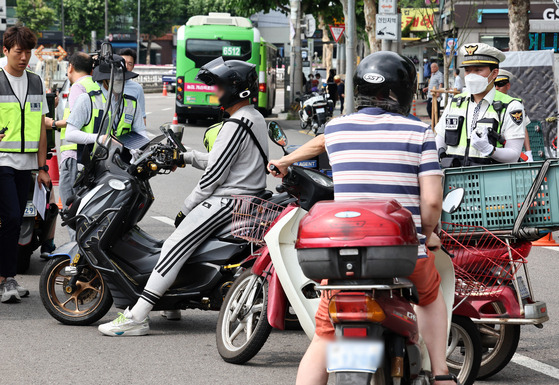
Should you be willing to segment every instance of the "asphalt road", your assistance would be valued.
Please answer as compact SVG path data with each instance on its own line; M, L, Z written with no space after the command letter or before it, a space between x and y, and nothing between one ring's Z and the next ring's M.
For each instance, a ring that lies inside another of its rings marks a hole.
M218 313L195 310L183 311L181 321L167 321L155 313L151 314L151 336L132 338L113 338L101 336L95 326L83 327L71 327L60 324L48 315L40 300L38 290L39 275L44 264L35 253L29 273L19 277L21 283L31 289L31 296L19 304L10 305L0 304L0 385L43 384L113 384L117 383L138 384L164 383L169 384L293 384L298 364L308 344L306 336L300 331L273 332L263 350L246 366L237 366L224 363L218 355L215 345L215 328ZM529 259L534 288L540 300L547 302L551 319L541 330L531 326L524 326L516 360L490 381L478 383L496 385L533 383L548 385L559 383L559 321L558 317L559 301L555 293L558 288L556 277L559 273L559 249L535 248ZM151 181L156 200L151 210L140 225L151 234L163 240L174 228L168 223L174 219L182 201L195 185L202 172L187 167L169 175L159 176ZM157 134L159 124L171 120L173 113L173 96L147 95L148 126L151 134ZM205 130L204 121L196 126L188 126L183 142L190 147L202 150L202 136ZM310 137L299 132L297 121L280 122L285 127L291 144L303 144ZM59 246L68 240L66 229L58 226L56 242ZM272 158L282 155L280 149L270 143ZM115 318L117 310L113 308L101 322L106 322ZM272 190L278 182L270 176L268 185Z

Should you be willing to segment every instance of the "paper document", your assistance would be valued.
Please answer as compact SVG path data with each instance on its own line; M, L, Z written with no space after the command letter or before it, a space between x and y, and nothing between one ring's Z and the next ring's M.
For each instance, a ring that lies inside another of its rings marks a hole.
M45 213L47 202L47 191L45 187L41 185L41 190L38 183L36 178L35 180L33 199L33 204L37 210L41 218L45 219Z

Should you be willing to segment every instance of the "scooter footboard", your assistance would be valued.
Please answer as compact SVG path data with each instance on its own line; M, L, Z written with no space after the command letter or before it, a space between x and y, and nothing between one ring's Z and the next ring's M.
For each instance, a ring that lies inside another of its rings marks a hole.
M303 289L309 285L315 285L316 283L305 276L302 271L298 262L296 249L294 247L297 236L299 222L306 213L304 209L298 208L288 213L271 228L265 238L275 271L281 282L284 291L291 305L294 310L303 329L310 339L313 337L315 329L315 316L320 301L319 297L310 299L304 295Z

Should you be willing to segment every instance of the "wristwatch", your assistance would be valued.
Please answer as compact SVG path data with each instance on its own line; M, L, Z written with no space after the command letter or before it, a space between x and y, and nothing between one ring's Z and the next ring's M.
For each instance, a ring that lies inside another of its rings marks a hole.
M52 129L54 130L58 130L58 127L56 125L56 120L53 120L52 123Z
M49 171L49 166L47 165L42 166L38 167L38 170L41 171L41 170L47 172Z

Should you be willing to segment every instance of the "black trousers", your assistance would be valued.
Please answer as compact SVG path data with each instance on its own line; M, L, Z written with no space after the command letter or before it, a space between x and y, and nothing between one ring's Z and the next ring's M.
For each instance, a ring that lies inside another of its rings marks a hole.
M346 98L342 97L339 97L340 105L340 111L343 115L344 105L344 99Z
M31 171L21 171L10 167L0 166L0 272L0 277L14 277L17 272L18 241L20 233L20 229L30 187L31 177Z

